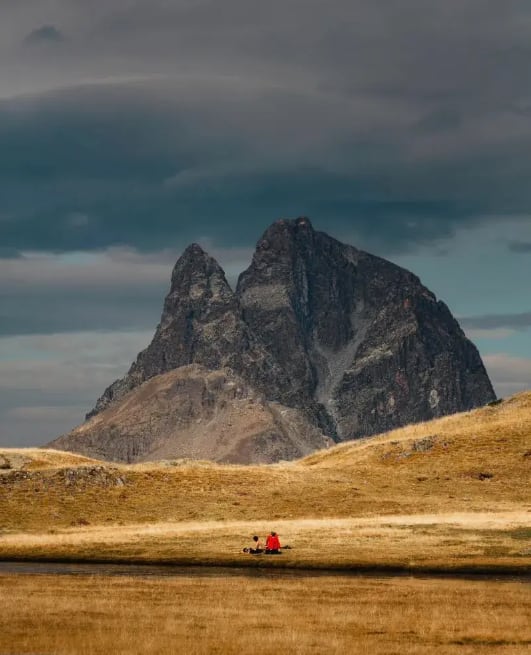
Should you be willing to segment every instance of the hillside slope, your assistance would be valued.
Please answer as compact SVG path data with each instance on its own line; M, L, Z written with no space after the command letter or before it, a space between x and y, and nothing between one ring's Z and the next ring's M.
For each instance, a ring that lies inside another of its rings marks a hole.
M157 459L185 458L232 463L264 463L298 458L326 445L327 439L309 422L301 411L268 401L228 369L212 371L198 365L189 365L151 378L68 434L53 441L51 447L77 452L89 456L121 462L134 462Z
M56 468L34 470L31 462L23 469L0 469L0 485L5 502L0 527L5 530L39 529L46 526L67 526L81 518L91 523L229 520L371 516L384 514L468 511L500 511L531 508L530 478L531 462L531 392L526 392L493 406L404 428L370 439L324 449L301 460L266 466L231 466L183 460L127 465L88 462L82 459L65 465L63 455L44 450L32 450L39 460L58 458ZM22 452L2 449L0 456L8 460ZM103 479L94 469L107 472L109 479Z
M360 442L329 448L294 462L259 466L217 465L210 462L176 460L126 465L102 463L52 451L0 449L0 557L125 562L278 566L394 570L528 573L531 569L531 393L524 393L497 405L403 429ZM265 534L274 528L295 548L273 562L243 557L242 548L253 534Z

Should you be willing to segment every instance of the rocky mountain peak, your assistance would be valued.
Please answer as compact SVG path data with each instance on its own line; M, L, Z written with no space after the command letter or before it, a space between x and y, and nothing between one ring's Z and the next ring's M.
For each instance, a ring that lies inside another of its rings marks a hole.
M258 390L269 389L271 398L276 400L275 388L285 389L287 382L282 371L254 337L243 318L239 300L228 284L223 270L216 260L207 253L196 243L186 248L173 269L170 290L165 298L161 318L152 341L144 351L140 352L126 376L114 382L98 400L93 411L86 415L90 418L121 398L146 380L183 366L198 364L213 370L228 368L238 372L247 371Z
M309 217L302 216L295 219L279 219L270 225L265 231L256 248L260 248L262 242L269 239L276 241L279 239L293 239L297 237L302 238L310 238L315 231Z
M172 274L172 283L180 278L184 277L193 272L202 273L207 276L220 271L223 275L223 271L215 259L210 256L199 244L193 243L186 248L175 264Z
M295 392L290 402L312 409L322 428L339 440L370 434L417 420L416 416L427 418L482 404L495 396L476 348L467 339L445 305L439 302L414 274L385 260L356 249L314 229L307 218L278 221L268 228L258 243L251 265L239 278L237 292L246 322L258 339L283 367Z
M182 319L183 315L203 320L216 314L232 311L237 311L237 300L227 281L223 270L216 260L209 255L197 244L189 245L177 262L172 272L170 293L166 296L159 330L166 330L170 324L178 320Z
M241 377L259 396L297 410L312 426L338 441L370 435L402 425L472 408L493 400L495 396L477 349L466 337L447 307L430 292L413 273L385 260L342 243L324 233L315 230L307 217L292 220L282 219L272 224L259 239L251 264L239 277L236 292L232 291L219 264L197 244L190 245L176 263L160 321L150 346L140 353L125 377L112 384L98 401L90 417L113 405L149 379L191 365L199 365L210 371L226 369Z
M193 261L199 259L209 259L210 257L208 254L198 243L195 242L188 245L183 252L177 263L177 264L185 262L190 260Z
M301 217L294 220L288 219L280 219L267 228L257 244L253 260L253 265L257 270L261 270L266 276L271 272L271 268L278 273L285 268L286 260L290 260L297 256L297 252L312 250L315 232L309 218Z
M189 300L202 300L208 302L220 302L224 303L232 300L234 295L226 279L225 274L218 262L202 249L199 245L194 243L186 248L174 267L171 278L171 287L169 297L173 298L178 302L185 302Z

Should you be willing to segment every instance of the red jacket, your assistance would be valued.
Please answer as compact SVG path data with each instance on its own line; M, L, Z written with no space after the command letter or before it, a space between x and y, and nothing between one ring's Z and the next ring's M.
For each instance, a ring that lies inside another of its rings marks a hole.
M279 539L277 535L273 536L274 535L270 535L267 537L266 544L266 549L273 550L278 550L281 548Z

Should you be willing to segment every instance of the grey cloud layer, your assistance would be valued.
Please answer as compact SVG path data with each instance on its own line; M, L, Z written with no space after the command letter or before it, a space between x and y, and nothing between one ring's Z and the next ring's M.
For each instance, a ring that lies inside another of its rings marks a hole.
M52 25L45 25L32 31L25 37L24 42L27 45L32 46L44 44L54 44L61 43L65 40L65 36L56 28Z
M65 257L31 254L15 259L0 259L0 335L61 333L83 330L101 330L154 328L160 314L163 299L168 286L171 269L178 253L162 251L151 258L128 250L118 249L95 254L85 259L79 255Z
M461 318L460 323L464 328L477 329L487 329L508 328L518 330L524 330L531 327L531 312L525 312L514 314L498 314Z
M529 385L531 378L531 359L527 358L520 358L505 354L504 353L485 355L484 360L493 381L495 381L495 388L496 392L499 397L506 397L522 391L529 390Z
M86 250L126 243L143 250L155 250L177 239L190 240L209 235L219 243L252 244L260 230L277 216L307 214L335 233L357 232L363 244L395 252L451 234L460 225L527 211L531 198L527 177L531 162L531 101L528 72L531 61L531 10L521 2L488 3L472 0L450 0L444 3L404 2L245 2L241 0L153 2L45 2L29 2L23 12L14 3L0 6L3 45L0 61L0 166L0 241L4 249ZM70 37L45 53L20 48L25 37L45 24Z
M85 255L78 253L64 256L33 253L27 253L16 258L0 258L0 336L60 333L91 330L154 329L161 312L163 299L168 290L172 268L180 254L180 250L163 250L145 255L123 247ZM252 252L247 249L218 249L208 240L202 240L202 245L223 264L229 283L235 284L237 275L250 261Z
M40 445L81 422L91 403L112 380L123 375L136 355L149 341L153 331L140 332L78 332L74 334L64 334L0 337L0 361L7 353L8 361L2 361L2 374L0 378L0 445Z
M526 254L531 253L531 242L517 242L511 241L509 244L509 250L515 253Z

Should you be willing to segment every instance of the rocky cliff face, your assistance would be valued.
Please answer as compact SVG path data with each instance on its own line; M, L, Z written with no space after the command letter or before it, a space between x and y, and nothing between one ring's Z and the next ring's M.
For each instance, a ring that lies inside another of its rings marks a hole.
M219 264L196 244L192 244L185 251L176 264L172 273L170 290L165 299L162 315L151 344L140 353L125 377L114 382L98 400L94 409L87 415L87 419L119 400L143 382L157 375L194 363L216 370L226 367L238 372L253 370L253 375L258 388L276 387L285 390L287 382L284 372L271 358L249 329L243 319L238 299L231 289Z
M476 407L494 399L495 395L477 350L464 334L446 306L424 287L415 275L387 261L341 243L323 233L314 231L308 219L301 218L294 221L278 221L267 230L259 242L251 265L240 277L237 290L246 324L274 358L283 365L292 387L289 400L279 393L280 399L303 408L318 405L317 414L324 430L341 441L376 433L401 425Z
M156 410L156 423L145 424L142 438L125 417L132 415L131 394L158 376L182 369L184 377L191 375L189 365L199 365L208 371L227 371L249 389L249 403L276 402L283 412L297 411L297 420L291 421L288 442L294 443L296 429L301 430L299 437L313 447L326 435L337 441L370 435L398 426L476 407L496 398L476 347L467 339L446 306L421 284L415 275L387 261L361 251L314 230L308 218L275 222L259 241L250 267L241 274L235 293L231 289L220 266L197 245L190 246L176 264L160 323L151 344L140 354L127 375L108 387L89 416L90 436L85 435L98 450L81 448L84 425L52 445L112 459L142 458L164 451L163 441L176 431L167 422L179 408ZM240 450L239 461L272 461L302 454L301 446L268 450L262 427L252 434L261 435L251 448ZM127 442L133 432L145 445L133 456ZM216 437L212 434L211 458L205 445L200 448L202 458L224 459L213 445ZM94 421L102 411L108 421L113 408L113 425L129 426L113 432L103 420ZM144 416L152 416L156 402L142 404ZM183 453L193 452L193 447L172 436L174 445L181 443ZM172 404L185 404L185 395L174 396ZM156 445L149 433L157 433Z

